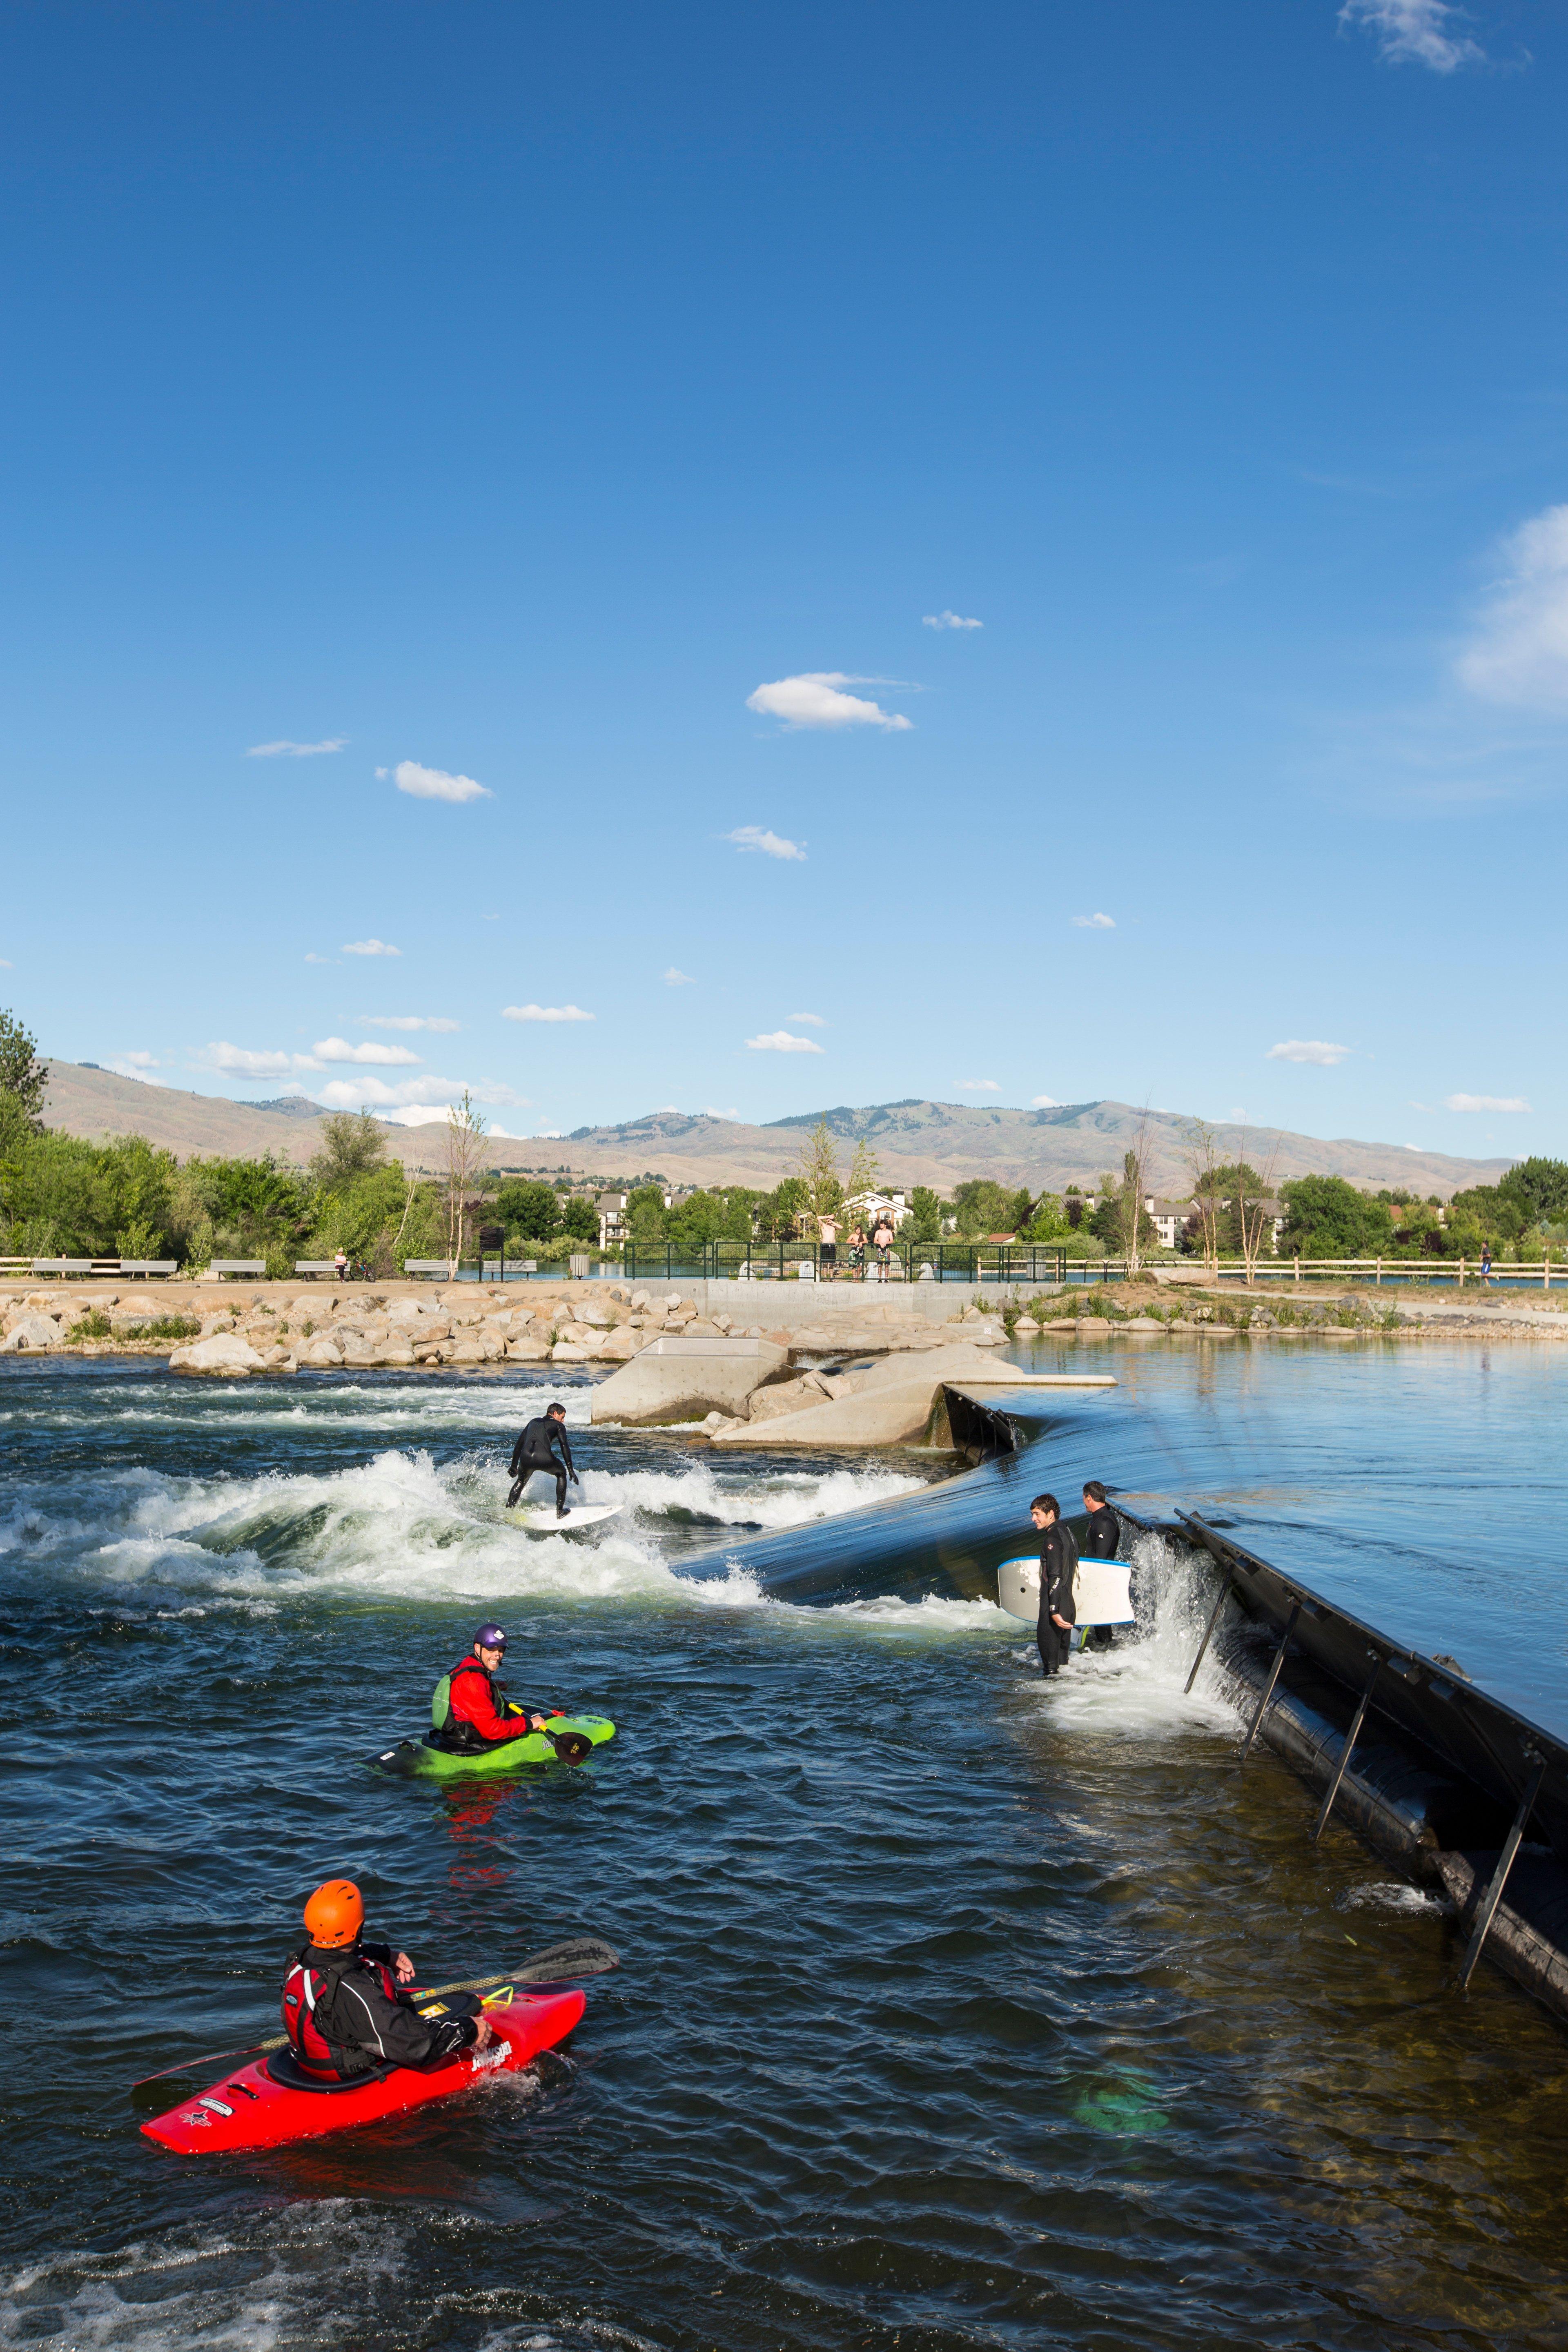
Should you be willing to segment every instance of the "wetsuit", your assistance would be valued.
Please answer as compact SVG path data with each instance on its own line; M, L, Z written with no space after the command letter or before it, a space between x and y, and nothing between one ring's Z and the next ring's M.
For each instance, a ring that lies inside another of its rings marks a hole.
M514 1483L509 1497L509 1507L514 1507L531 1475L541 1469L555 1477L557 1517L564 1516L568 1475L576 1476L563 1422L542 1415L524 1426L514 1446L510 1465Z
M1074 1576L1079 1554L1071 1531L1058 1520L1040 1532L1040 1605L1037 1633L1043 1674L1049 1678L1067 1663L1070 1649L1070 1629L1075 1621ZM1059 1627L1053 1622L1053 1613L1068 1620L1067 1627Z
M1087 1516L1084 1536L1079 1548L1080 1558L1112 1559L1115 1555L1120 1536L1120 1527L1116 1514L1107 1503L1090 1509ZM1112 1630L1110 1626L1097 1625L1086 1629L1082 1646L1096 1650L1110 1649L1113 1644Z
M1080 1558L1110 1559L1115 1556L1120 1533L1118 1517L1107 1503L1090 1509L1087 1517L1084 1538L1079 1549Z
M426 2020L397 1990L393 1971L395 1953L389 1945L361 1942L353 1950L323 1949L307 1943L296 1953L283 1989L281 2013L293 2053L303 2069L329 2083L379 2070L387 2064L423 2066L474 2044L478 2025L473 2015Z

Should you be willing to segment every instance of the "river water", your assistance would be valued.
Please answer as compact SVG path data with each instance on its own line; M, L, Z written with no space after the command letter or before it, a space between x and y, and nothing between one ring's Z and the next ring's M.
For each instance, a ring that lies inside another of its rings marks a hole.
M854 1535L843 1514L931 1516L935 1465L714 1455L681 1438L587 1430L585 1388L567 1390L588 1495L628 1508L582 1538L527 1537L502 1520L504 1452L542 1390L537 1376L331 1375L219 1387L110 1359L0 1365L0 1606L5 1811L6 2208L0 2236L0 2342L173 2352L178 2347L669 2347L669 2352L942 2352L942 2347L1563 2347L1568 2048L1557 2025L1489 1969L1452 1994L1453 1927L1338 1828L1309 1846L1310 1796L1268 1751L1237 1772L1235 1722L1211 1688L1182 1697L1197 1605L1154 1538L1141 1547L1148 1629L1043 1689L1025 1629L984 1601L885 1592L800 1607L767 1596L765 1565ZM1064 1403L1020 1472L1072 1499L1083 1476L1232 1517L1242 1540L1563 1728L1568 1611L1557 1351L1106 1341L1019 1359L1115 1371L1120 1388ZM139 2136L126 2086L154 2066L267 2032L304 1894L340 1872L362 1882L374 1916L436 1979L497 1966L576 1930L605 1935L624 1954L565 2053L398 2124L247 2162L174 2159ZM609 1712L620 1734L584 1771L542 1770L459 1790L378 1778L363 1760L421 1722L431 1685L489 1613L509 1624L513 1691Z

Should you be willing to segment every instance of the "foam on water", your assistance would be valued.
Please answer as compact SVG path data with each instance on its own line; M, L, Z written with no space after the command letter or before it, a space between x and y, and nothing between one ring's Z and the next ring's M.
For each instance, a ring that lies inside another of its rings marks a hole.
M423 1449L390 1449L333 1472L268 1472L254 1477L172 1477L140 1469L114 1473L92 1490L93 1512L35 1496L15 1507L0 1528L0 1558L33 1579L69 1579L143 1599L269 1603L330 1591L383 1599L688 1601L702 1605L758 1606L763 1596L749 1574L709 1580L679 1573L668 1556L668 1539L689 1530L795 1527L917 1490L921 1482L887 1470L803 1469L765 1475L692 1459L622 1472L584 1468L584 1500L623 1504L622 1516L580 1533L523 1530L503 1516L509 1481L490 1450L439 1464Z
M1184 1688L1206 1622L1206 1608L1200 1590L1189 1574L1178 1571L1171 1548L1159 1537L1144 1534L1131 1545L1132 1587L1140 1636L1119 1641L1111 1649L1075 1651L1067 1671L1039 1687L1037 1702L1056 1728L1091 1736L1174 1735L1199 1729L1232 1737L1239 1720L1207 1658L1190 1694ZM1019 1655L1034 1664L1038 1654L1032 1647Z

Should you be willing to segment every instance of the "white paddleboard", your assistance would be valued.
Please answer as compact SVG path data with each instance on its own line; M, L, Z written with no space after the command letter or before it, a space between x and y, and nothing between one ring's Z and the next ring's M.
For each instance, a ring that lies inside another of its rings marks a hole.
M1079 1558L1075 1577L1076 1623L1080 1627L1135 1623L1129 1591L1131 1562ZM997 1570L999 1603L1005 1611L1028 1622L1037 1622L1039 1612L1039 1563L1037 1556L1026 1556L1002 1562Z
M564 1533L601 1523L618 1515L626 1507L621 1503L570 1505L565 1518L558 1517L552 1502L547 1504L523 1505L505 1514L510 1519L531 1531Z

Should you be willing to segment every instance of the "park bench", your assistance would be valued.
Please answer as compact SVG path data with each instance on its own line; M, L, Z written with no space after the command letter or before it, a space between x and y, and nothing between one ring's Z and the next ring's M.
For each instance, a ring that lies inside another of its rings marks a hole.
M320 1261L295 1261L294 1271L297 1276L305 1276L313 1278L318 1275L333 1276L337 1270L335 1260Z
M220 1279L228 1275L258 1278L266 1277L266 1264L264 1260L210 1261L205 1272L207 1276Z
M456 1269L452 1261L444 1259L437 1261L405 1260L404 1269L405 1276L449 1280L455 1278Z

